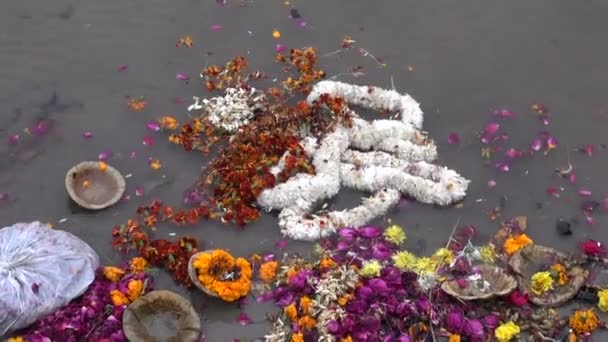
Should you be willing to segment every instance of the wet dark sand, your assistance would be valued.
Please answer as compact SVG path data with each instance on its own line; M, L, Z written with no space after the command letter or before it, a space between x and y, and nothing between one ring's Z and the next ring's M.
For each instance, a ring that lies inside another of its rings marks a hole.
M110 248L110 229L133 215L136 206L157 197L178 205L184 189L193 183L205 159L167 143L164 136L146 131L145 122L170 113L184 121L191 96L204 94L196 74L206 62L221 64L236 54L246 54L253 68L281 76L274 59L273 27L283 32L281 42L289 47L315 46L321 55L337 49L345 33L352 36L358 46L385 60L387 68L378 68L372 60L352 53L337 61L334 55L320 61L330 76L347 71L348 67L364 65L368 75L354 79L345 75L341 80L390 87L392 75L396 88L420 101L425 112L425 128L440 144L440 163L455 169L473 181L463 208L440 209L414 204L391 213L389 218L407 228L409 249L426 254L445 242L455 221L477 225L483 236L489 236L497 226L485 213L501 205L503 217L528 215L530 236L537 242L573 252L578 242L589 237L608 242L605 214L596 216L596 228L587 226L579 210L581 200L575 192L578 187L592 188L596 200L608 194L606 151L599 150L593 159L573 151L569 154L578 174L578 185L572 188L552 173L554 168L567 166L568 150L588 143L603 144L608 121L608 46L606 42L608 2L551 0L494 2L482 1L301 1L293 4L309 24L302 30L289 17L289 9L280 1L255 1L242 8L237 3L221 8L212 1L54 1L3 1L0 5L0 190L14 199L0 202L0 227L19 221L41 220L56 223L56 228L71 231L93 246L107 265L126 258ZM520 161L508 174L499 174L494 168L483 166L477 132L490 118L490 108L508 107L520 114L505 124L514 146L525 147L542 128L529 109L535 100L550 107L551 122L548 128L561 144L549 156ZM108 162L126 175L131 200L99 213L88 213L70 205L63 181L66 170L82 160L95 160L104 149L115 153ZM170 233L195 235L206 248L227 248L240 255L266 251L278 252L273 246L280 238L274 215L265 215L262 220L242 230L210 221L190 228L161 227L155 236L168 239ZM255 323L244 327L235 322L240 309L174 285L166 274L160 273L156 286L188 295L204 318L204 329L210 342L262 336L267 329L263 314L273 306L256 304L253 298L245 309ZM31 125L38 118L49 119L53 126L45 136L24 139L15 147L7 147L8 137ZM573 237L560 238L554 228L557 218L576 219ZM141 113L130 112L125 105L126 96L145 96L149 106ZM362 195L344 190L333 204L339 208L349 207ZM182 35L192 35L195 47L175 49L175 42ZM286 251L311 254L310 244L290 242ZM566 186L559 200L546 195L547 186ZM164 167L156 173L146 165L148 156L162 160ZM460 147L446 144L448 133L459 132L462 140ZM188 73L194 79L188 84L175 79L177 72ZM155 144L147 148L140 143L145 135L154 135ZM80 134L88 128L95 136L86 142ZM145 197L135 197L135 186L145 187ZM498 185L490 191L485 183L494 178ZM224 26L218 33L209 29L214 23ZM173 104L174 97L184 97L187 103ZM116 71L121 63L130 66L122 73ZM131 151L139 153L136 159L129 159ZM406 72L406 65L414 66L414 72Z

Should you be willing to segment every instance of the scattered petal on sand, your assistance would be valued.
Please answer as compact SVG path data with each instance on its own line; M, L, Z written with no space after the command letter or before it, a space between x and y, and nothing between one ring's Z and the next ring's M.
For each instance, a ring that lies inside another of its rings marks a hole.
M275 247L280 250L281 250L287 247L288 243L288 240L281 240L277 242L276 241Z
M9 194L6 192L0 192L0 201L7 201L9 198Z
M20 140L20 136L17 134L13 134L15 135L10 135L8 139L8 143L12 145L14 145L18 144Z
M162 163L160 160L156 159L149 158L149 166L154 170L159 170L161 167L162 169Z
M105 161L112 157L112 152L110 151L103 151L98 155L98 159L102 161Z
M448 143L451 144L459 144L460 142L460 138L458 134L456 133L450 133L448 137Z
M151 130L149 131L158 132L160 130L160 126L158 122L156 121L151 121L146 124L147 129Z
M575 184L577 177L577 175L575 171L572 171L569 176L570 177L568 177L571 184Z
M559 189L555 187L549 187L546 189L546 193L551 196L558 198L560 197Z
M48 133L48 132L50 128L50 124L48 120L39 120L34 127L33 132L34 130L34 134L40 136L45 134Z
M137 153L136 151L132 151L130 154L130 159L133 159L137 158Z
M502 108L504 109L497 109L493 111L493 115L504 119L512 117L516 114L512 111L507 109Z
M149 146L153 145L154 142L152 137L150 136L145 136L142 141L142 144L145 146Z
M530 146L530 149L533 151L540 151L542 148L542 143L541 139L537 138L533 140Z
M247 325L252 323L252 321L248 315L246 313L242 312L238 315L237 320L237 322L242 325Z
M501 172L505 172L505 173L509 171L510 169L510 165L508 162L502 161L503 162L499 162L495 165L497 169Z
M592 157L594 153L595 148L594 145L590 144L587 144L580 148L579 151L585 154L590 157Z
M217 32L221 30L222 28L222 26L217 24L213 24L215 25L211 25L210 28L212 31Z
M485 131L484 133L492 135L496 133L499 129L500 128L500 124L493 122L492 123L488 123L485 127Z
M85 130L84 132L83 130L82 136L83 138L88 139L92 138L93 137L93 133L89 130Z
M143 196L144 195L144 191L143 187L139 186L138 185L135 189L135 195L139 197Z
M177 73L176 75L176 79L184 81L186 81L190 80L190 78L187 74L181 73Z
M494 180L489 180L487 184L488 188L492 189L493 188L497 185L497 182Z
M282 44L276 44L275 49L276 52L281 53L286 51L286 46Z
M592 191L587 189L579 189L578 192L579 196L584 197L588 197L592 196Z
M604 211L608 211L608 197L607 197L602 200L602 208Z
M117 69L118 72L121 72L127 70L128 66L129 65L124 64L120 64Z

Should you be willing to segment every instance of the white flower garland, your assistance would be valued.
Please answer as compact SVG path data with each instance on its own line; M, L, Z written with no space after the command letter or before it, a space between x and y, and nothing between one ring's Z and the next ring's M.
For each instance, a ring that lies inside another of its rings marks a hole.
M264 98L264 94L257 91L253 88L249 91L243 89L227 88L224 97L215 97L211 99L201 99L197 97L193 97L195 102L188 107L188 111L203 109L211 123L216 127L221 128L231 133L235 132L240 127L247 124L254 115L255 110L261 108L260 104Z

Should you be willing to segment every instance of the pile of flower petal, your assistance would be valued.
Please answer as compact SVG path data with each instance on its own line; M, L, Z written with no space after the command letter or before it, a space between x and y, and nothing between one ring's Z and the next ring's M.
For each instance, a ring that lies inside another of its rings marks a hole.
M514 277L506 267L509 256L505 248L514 253L534 243L521 230L517 231L518 219L504 222L500 230L510 232L503 241L496 238L484 245L475 245L476 236L474 227L464 227L455 231L446 248L440 248L430 256L420 257L404 249L405 233L401 227L393 225L384 230L378 227L344 228L339 231L339 236L323 240L315 250L317 257L311 261L288 255L278 271L274 290L263 298L272 298L281 311L274 317L272 329L266 336L266 341L425 341L448 337L450 341L514 341L526 334L534 341L546 338L586 338L594 329L606 327L592 307L573 312L570 317L562 316L554 309L536 306L528 302L528 294L514 288L502 292L498 289L484 300L464 300L448 294L441 287L448 281L455 281L463 288L474 285L491 292L494 285L486 279L485 269L500 270L508 277ZM608 292L599 291L594 301L602 311L607 310Z
M116 342L127 341L122 329L122 316L127 306L142 295L152 290L152 279L146 272L148 265L143 258L133 258L125 267L116 267L110 266L99 269L94 281L83 295L48 316L44 317L20 332L20 336L14 337L8 341L48 342L53 341L109 341Z

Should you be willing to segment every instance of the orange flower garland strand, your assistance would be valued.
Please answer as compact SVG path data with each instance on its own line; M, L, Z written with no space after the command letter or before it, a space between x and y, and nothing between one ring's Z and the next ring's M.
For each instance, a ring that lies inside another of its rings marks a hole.
M198 279L204 287L215 293L223 300L229 302L233 302L245 296L250 292L252 284L252 271L251 264L246 260L242 258L235 258L224 250L219 249L211 252L201 253L193 263L193 265L197 272ZM226 273L236 272L239 278L232 280L227 280L222 278Z

